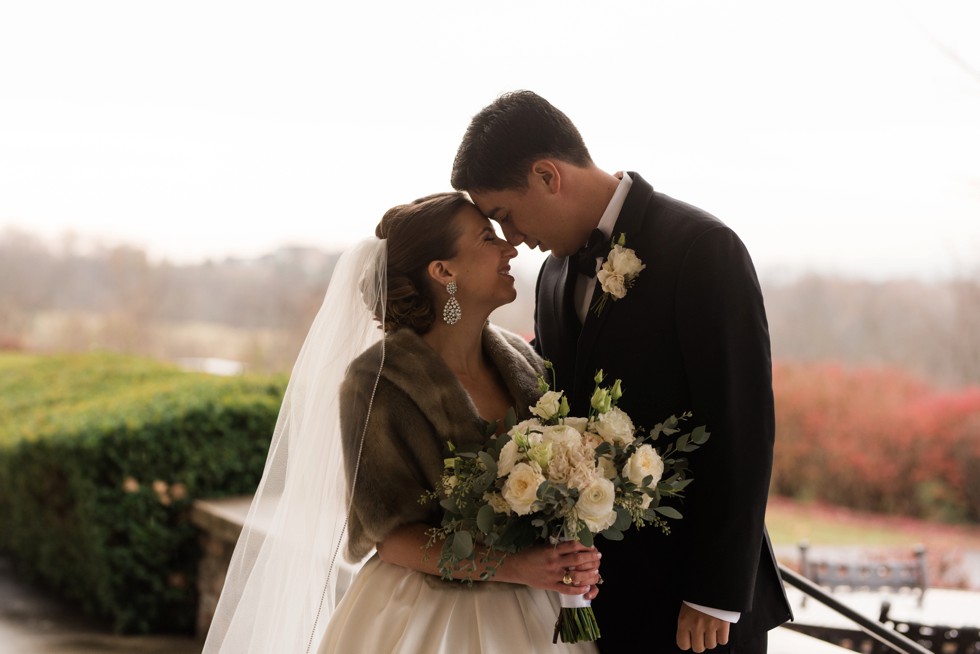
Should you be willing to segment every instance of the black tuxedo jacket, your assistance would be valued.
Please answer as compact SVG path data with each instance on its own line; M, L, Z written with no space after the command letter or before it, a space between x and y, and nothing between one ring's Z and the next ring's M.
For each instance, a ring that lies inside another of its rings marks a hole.
M740 239L719 220L701 210L658 193L636 173L629 173L633 182L613 232L616 238L621 232L646 266L624 298L607 302L599 316L590 310L583 326L576 316L572 289L576 279L567 259L549 257L541 268L536 290L535 346L556 368L557 388L567 391L574 415L586 415L597 369L602 369L610 381L620 377L624 394L619 403L637 425L649 428L670 415L692 410L695 416L686 426L706 424L712 436L706 445L689 457L693 481L678 507L685 517L671 523L671 534L663 535L654 526L628 533L622 542L596 541L603 555L601 569L605 582L593 606L602 631L601 652L673 652L678 611L682 600L743 614L732 630L733 643L745 642L792 618L764 526L774 440L774 419L769 336L762 296L752 261ZM603 293L597 281L593 302Z

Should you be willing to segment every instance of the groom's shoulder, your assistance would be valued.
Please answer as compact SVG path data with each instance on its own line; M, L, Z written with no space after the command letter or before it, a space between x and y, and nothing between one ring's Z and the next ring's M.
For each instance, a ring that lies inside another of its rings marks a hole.
M634 181L631 193L633 197L627 199L627 205L632 205L632 211L641 210L643 217L644 231L651 237L656 239L663 238L665 231L675 237L685 233L692 236L696 236L708 230L719 228L729 229L720 219L705 209L656 189L648 182L635 172L631 172Z
M689 226L693 229L704 228L727 227L724 222L713 214L699 207L661 192L654 192L653 197L654 211L664 219L674 221Z

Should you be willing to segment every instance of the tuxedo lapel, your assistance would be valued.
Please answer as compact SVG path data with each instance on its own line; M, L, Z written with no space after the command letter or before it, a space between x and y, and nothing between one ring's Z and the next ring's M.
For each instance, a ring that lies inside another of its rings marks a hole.
M592 308L603 293L598 277L584 323L579 334L576 350L574 379L576 396L583 392L590 392L593 378L595 374L593 359L590 354L594 352L603 327L613 311L626 311L631 298L628 290L624 298L614 301L610 298L598 313ZM612 240L617 240L620 234L626 234L626 247L637 247L637 237L643 228L643 216L654 190L637 173L628 173L633 181L624 203L612 234ZM642 260L643 254L637 253ZM618 342L616 347L622 347ZM576 319L574 324L579 325Z

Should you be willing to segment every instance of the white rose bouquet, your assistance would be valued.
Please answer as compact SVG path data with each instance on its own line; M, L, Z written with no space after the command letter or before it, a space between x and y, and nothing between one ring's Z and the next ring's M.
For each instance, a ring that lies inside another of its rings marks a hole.
M438 566L447 580L468 567L476 571L478 559L485 567L480 579L489 579L508 553L516 553L540 541L576 540L589 547L598 533L611 540L621 540L628 529L653 524L669 534L667 519L681 519L680 511L662 501L680 497L691 480L685 454L695 451L710 437L704 426L697 427L658 450L653 444L662 435L678 435L680 423L692 416L688 413L670 417L647 432L636 428L628 415L616 406L623 393L619 379L610 387L602 387L603 373L598 371L588 417L572 417L566 397L540 379L541 399L529 410L534 417L517 424L512 410L509 414L504 435L493 437L498 425L488 425L488 443L478 452L465 452L451 447L445 463L441 493L427 493L421 501L439 500L444 512L441 526L429 530L429 548L443 541ZM561 595L562 607L554 636L565 642L593 641L601 635L590 605L584 598Z

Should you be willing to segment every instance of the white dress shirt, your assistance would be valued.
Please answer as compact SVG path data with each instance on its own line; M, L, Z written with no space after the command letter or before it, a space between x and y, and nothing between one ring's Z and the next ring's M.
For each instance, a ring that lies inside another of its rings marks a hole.
M598 223L597 227L608 241L612 238L612 233L633 180L624 172L618 186ZM590 303L597 281L596 277L592 277L579 273L577 278L575 290L575 306L580 322L584 322L590 307ZM598 271L603 258L596 258L596 271Z
M606 239L612 239L615 226L629 190L632 184L632 180L627 173L623 172L621 180L601 217L597 227L603 234ZM579 320L584 324L590 308L590 303L597 281L596 277L592 277L579 273L577 277L575 289L575 305ZM740 618L740 612L717 609L685 601L687 605L710 616L732 623L737 623ZM598 271L602 262L602 258L596 258L596 270Z

